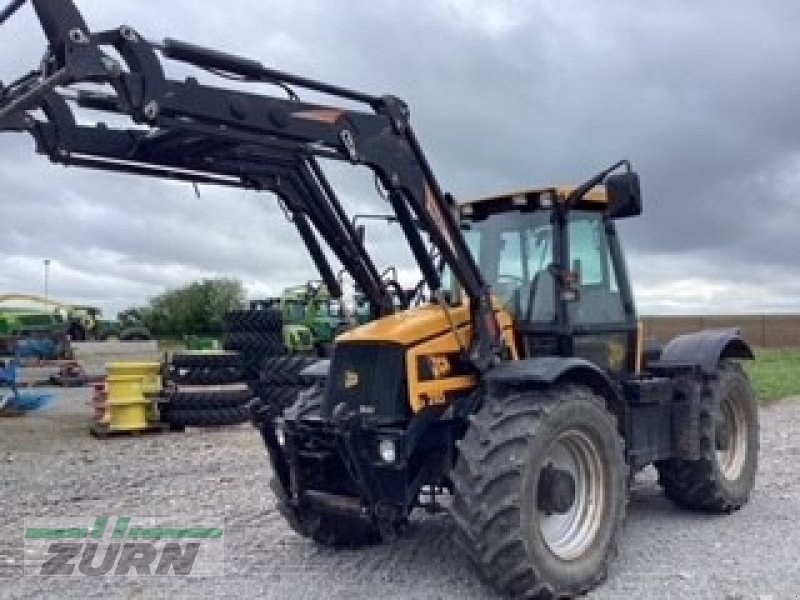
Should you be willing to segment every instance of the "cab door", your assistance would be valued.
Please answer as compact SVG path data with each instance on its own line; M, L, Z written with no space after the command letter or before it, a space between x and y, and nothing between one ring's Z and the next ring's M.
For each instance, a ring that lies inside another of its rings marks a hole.
M623 259L612 222L605 220L600 212L575 210L569 212L568 229L568 271L576 296L567 300L567 312L572 333L573 355L584 358L618 377L635 370L636 316Z

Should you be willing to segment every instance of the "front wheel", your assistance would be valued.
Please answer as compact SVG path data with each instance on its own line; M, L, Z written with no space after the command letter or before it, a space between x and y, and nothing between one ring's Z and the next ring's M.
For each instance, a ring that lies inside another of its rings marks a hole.
M491 585L513 597L559 597L576 595L591 589L605 577L609 561L615 555L617 537L626 504L626 469L622 444L613 414L609 413L602 399L583 387L567 386L537 390L487 398L459 445L459 457L451 476L454 486L453 514L457 527L457 539Z
M718 368L716 380L701 398L699 425L701 457L697 460L670 459L656 463L660 483L668 497L683 508L713 512L730 512L739 508L747 501L754 486L758 460L759 436L758 403L747 377L738 363L723 361Z

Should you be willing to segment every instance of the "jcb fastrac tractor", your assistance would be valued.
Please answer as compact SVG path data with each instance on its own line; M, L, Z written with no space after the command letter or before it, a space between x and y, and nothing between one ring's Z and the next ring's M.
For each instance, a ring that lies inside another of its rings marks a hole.
M758 451L757 404L746 377L734 359L752 359L752 352L735 330L699 332L673 339L658 356L642 360L642 338L614 221L641 213L638 178L623 161L574 189L547 188L496 196L458 206L439 186L411 128L407 105L393 96L374 96L277 71L257 62L173 40L151 43L130 27L92 33L70 0L31 0L50 44L39 67L0 90L0 129L31 133L39 151L57 163L274 192L286 207L333 298L342 293L320 242L324 242L363 292L376 319L337 338L331 361L317 363L306 375L318 381L284 412L261 405L254 414L271 457L274 490L280 510L294 530L323 544L356 545L395 537L415 508L449 492L457 538L487 580L506 595L523 597L575 595L595 586L605 574L623 518L630 473L654 463L667 495L685 508L725 513L741 507L753 487ZM396 305L391 283L382 278L320 167L319 159L342 161L371 168L380 183L423 276L429 301ZM179 61L240 82L235 88L167 77L162 64ZM98 125L74 117L76 108L114 114L113 124ZM331 105L305 102L296 88L339 100ZM278 85L288 97L241 90L248 81L252 87ZM1 23L26 2L18 0L0 14Z

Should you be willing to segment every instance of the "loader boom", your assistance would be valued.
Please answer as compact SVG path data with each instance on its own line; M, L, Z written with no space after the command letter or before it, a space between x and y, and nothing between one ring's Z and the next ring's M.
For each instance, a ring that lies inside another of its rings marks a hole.
M408 106L395 96L375 96L271 69L254 61L169 39L160 44L150 43L128 25L109 31L91 33L72 0L30 0L50 44L39 69L0 90L0 130L26 131L35 138L38 151L57 163L196 182L273 191L283 183L288 158L292 176L317 193L298 210L308 216L368 296L380 315L391 312L391 304L373 266L317 164L318 157L370 167L382 184L428 287L447 311L437 267L419 231L424 230L469 297L475 335L469 358L479 370L487 369L503 347L488 288L460 232L453 202L442 192L410 124ZM183 62L219 75L256 84L272 84L290 90L289 99L206 84L192 78L180 81L166 77L163 66L166 60ZM77 124L71 104L81 107L130 117L135 128ZM301 101L289 85L365 106L366 111ZM14 1L1 15L6 19L23 4ZM307 244L310 236L301 219L298 225ZM122 58L123 65L103 48L113 48ZM86 84L105 86L101 92L87 91ZM310 250L318 264L321 253L313 244ZM327 284L331 272L322 271Z

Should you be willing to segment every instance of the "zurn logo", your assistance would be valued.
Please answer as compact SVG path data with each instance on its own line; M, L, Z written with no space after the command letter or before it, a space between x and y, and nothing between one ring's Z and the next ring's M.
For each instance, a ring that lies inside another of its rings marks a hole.
M174 517L157 517L99 516L92 518L29 519L25 523L24 546L24 574L34 576L132 576L136 577L159 576L224 576L224 527L221 519Z

